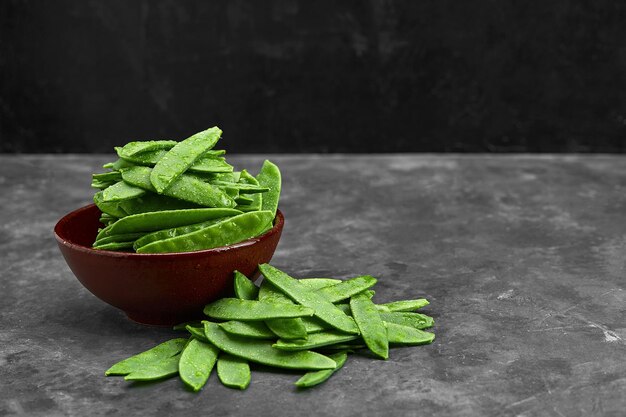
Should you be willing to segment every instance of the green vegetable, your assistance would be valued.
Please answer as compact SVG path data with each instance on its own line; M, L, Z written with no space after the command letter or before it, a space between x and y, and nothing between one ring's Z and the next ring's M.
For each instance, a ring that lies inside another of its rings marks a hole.
M253 282L250 280L243 274L238 271L234 271L234 287L236 296L241 299L246 300L253 300L257 299L259 293L259 289L255 286Z
M261 210L269 210L275 215L277 210L281 189L281 174L279 169L276 165L269 161L265 160L261 169L256 178L260 186L269 188L269 191L263 195L262 206Z
M134 241L133 248L136 250L150 243L171 238L174 237L188 234L206 227L224 219L225 218L220 218L216 219L210 220L204 222L156 231L148 234L145 234Z
M232 320L218 324L222 329L231 334L241 336L257 339L275 339L276 335L268 328L264 322L260 321L251 321L247 322L243 321Z
M307 331L302 318L288 318L286 319L279 319L267 320L266 323L269 328L273 333L280 338L289 340L296 339L306 339L307 335ZM275 288L269 281L265 280L262 284L258 296L259 300L279 304L294 305L293 301Z
M159 194L164 192L173 182L177 178L187 170L191 166L207 151L214 147L221 136L222 132L219 128L214 127L198 133L178 143L165 154L156 164L150 176L152 184Z
M274 318L286 318L307 316L311 316L314 312L312 309L298 305L277 304L261 301L245 300L233 298L224 298L207 305L204 309L204 314L212 318L224 320L247 320L251 321L266 320Z
M350 307L354 318L361 333L361 335L366 345L374 355L386 360L389 356L388 349L387 330L374 304L367 295L360 293L351 297L350 302Z
M201 341L197 339L192 339L187 345L180 356L178 368L180 376L184 383L194 391L199 391L206 383L209 377L217 359L219 351L215 346L209 343Z
M335 303L349 298L354 295L359 293L375 285L377 281L375 278L369 275L365 275L346 280L339 283L321 288L317 290L317 294L323 297L332 303Z
M433 333L427 332L411 327L385 322L385 325L387 329L387 336L389 343L401 345L418 345L430 343L434 340L435 336Z
M251 376L250 367L247 360L223 352L219 357L217 364L217 373L219 378L223 385L231 388L246 389L250 382Z
M178 338L176 339L172 339L146 351L121 361L115 364L106 371L105 375L109 376L114 375L126 375L134 371L142 369L147 364L159 362L172 357L180 353L187 342L187 339L183 338Z
M389 323L393 323L416 328L417 329L423 329L428 328L433 326L434 322L433 318L424 314L408 312L378 312L382 320Z
M178 353L177 355L169 358L154 362L144 364L140 369L135 370L124 376L124 379L128 381L152 381L176 375L178 371L180 355Z
M271 342L262 341L243 338L229 334L222 330L217 324L206 321L204 321L204 328L207 339L223 351L256 363L288 369L333 369L337 366L333 360L323 355L310 351L287 352L276 349L271 346Z
M430 303L425 299L416 299L414 300L404 300L398 301L382 304L377 306L378 309L382 311L399 312L408 312L416 310L426 306Z
M329 330L308 335L307 339L299 341L298 340L292 341L278 340L273 346L274 348L289 351L296 351L317 348L334 344L347 342L358 339L361 336L346 333L335 330Z
M312 371L307 373L297 380L295 384L298 388L308 388L319 384L327 380L345 364L348 355L347 351L342 351L328 356L335 361L337 365L335 369Z
M137 249L137 253L152 253L181 252L194 251L224 246L251 238L260 234L273 219L272 214L268 211L258 211L246 213L231 217L191 233L150 243ZM119 222L112 224L114 226L125 219L121 219Z
M288 275L268 264L263 264L258 266L266 279L277 287L295 301L302 305L314 309L316 317L333 327L344 332L349 333L358 334L359 331L353 319L349 317L333 304Z

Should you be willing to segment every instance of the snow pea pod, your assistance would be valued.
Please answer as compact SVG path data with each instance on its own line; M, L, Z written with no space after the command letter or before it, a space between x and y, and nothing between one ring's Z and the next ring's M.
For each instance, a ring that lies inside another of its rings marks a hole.
M174 210L198 208L203 208L200 205L193 203L149 192L140 197L119 202L119 207L125 211L129 215L167 210Z
M353 319L345 314L340 310L336 306L302 284L297 280L268 264L260 264L259 268L266 279L295 301L304 306L312 308L315 312L315 316L331 326L348 333L358 334L359 330Z
M256 178L261 186L269 188L268 192L264 193L262 203L262 210L270 210L275 215L278 205L281 189L281 174L279 168L274 164L268 160L265 160L261 169Z
M389 323L393 323L416 328L417 329L423 329L431 327L434 325L434 321L432 317L423 314L410 312L383 312L379 311L379 314L382 320Z
M234 288L236 296L241 299L246 300L256 300L258 297L259 290L254 283L245 276L245 275L238 271L234 271Z
M187 175L179 175L171 184L164 193L167 196L197 204L203 206L210 207L233 208L236 204L234 199L217 187L207 183L193 176ZM122 177L127 183L149 191L156 191L151 182L151 178L153 169L146 167L141 167L137 166L122 170Z
M395 312L410 312L429 305L428 300L421 298L423 299L408 300L404 300L381 304L377 305L377 307L380 311Z
M117 171L123 168L125 168L135 165L132 163L124 160L120 158L121 159L115 160L117 161L107 163L102 166L103 168L107 169L111 169Z
M122 180L120 171L109 171L111 172L106 172L102 173L92 174L92 178L93 180L97 180L105 182L117 182Z
M210 150L198 159L193 165L189 167L188 171L193 172L209 174L220 173L229 173L233 171L233 167L225 161L225 158L218 156L225 153L225 151L221 150L220 151ZM119 154L119 149L118 152L118 156L130 166L135 165L154 167L156 164L167 152L166 150L161 150L141 153L134 155Z
M260 321L244 321L231 320L231 321L224 322L218 324L222 329L231 334L256 339L275 339L276 335L268 328L264 322Z
M108 236L99 239L94 242L93 246L97 246L110 243L133 242L138 239L145 235L145 233L130 233L126 234L123 234Z
M133 248L133 241L127 241L125 242L114 242L103 244L98 245L94 244L92 247L97 250L106 250L115 251L120 250L129 249Z
M112 202L126 200L136 198L144 195L146 191L138 187L130 185L123 181L120 181L107 188L102 191L102 202Z
M291 318L289 319L279 319L267 320L266 323L267 327L279 337L283 339L306 339L307 335L307 331L302 318ZM263 281L258 296L259 300L277 304L295 305L295 303L281 292L268 281Z
M219 357L217 364L217 373L219 378L223 385L231 388L246 389L250 383L251 377L250 367L247 360L242 358L231 355L227 353L222 353Z
M220 218L194 224L161 230L140 236L134 243L132 247L136 250L150 243L182 235L196 231L222 220L224 218Z
M120 206L122 202L108 202L104 201L102 196L103 190L94 194L93 200L96 205L100 210L102 212L111 215L111 216L119 218L127 216L127 214Z
M212 318L224 320L247 320L251 321L266 320L274 318L286 318L307 316L311 316L314 312L312 309L298 305L278 304L261 301L245 300L234 298L222 298L205 306L203 311L205 315Z
M178 369L180 376L184 383L194 391L199 391L206 383L216 362L220 350L212 344L193 338L187 345L180 356L180 360L178 365Z
M127 156L131 156L146 152L150 152L162 150L168 150L175 146L178 142L171 140L154 140L150 141L139 141L129 142L122 147L117 149L119 157Z
M389 358L389 343L387 337L387 330L374 304L368 296L362 293L358 293L350 298L350 307L355 321L360 331L362 337L365 343L373 354L383 359Z
M365 276L360 276L340 282L336 284L327 286L319 289L317 293L329 301L335 303L351 297L351 296L359 293L375 285L377 281L376 278L369 275L363 275Z
M295 385L299 388L308 388L319 384L327 380L345 364L348 355L347 351L342 351L328 356L335 361L337 365L335 369L324 370L314 371L308 372L295 382Z
M399 324L384 322L387 329L387 336L389 343L401 345L418 345L431 343L436 336L432 333L423 331L412 327L400 325Z
M318 290L322 288L327 287L341 282L343 281L339 279L327 278L305 278L303 279L299 279L300 282L305 285L309 288L314 290Z
M187 342L187 339L183 338L176 338L160 344L148 350L121 361L116 363L105 372L105 375L109 376L116 375L126 375L133 371L140 369L147 363L155 362L172 357L180 353Z
M298 351L318 348L339 343L342 343L355 340L360 338L360 335L350 334L335 330L328 330L319 333L309 334L306 340L296 340L290 341L279 339L276 343L272 345L276 349L288 351Z
M153 242L138 249L137 253L187 252L213 248L234 244L259 235L273 219L272 213L268 211L257 211L236 215L197 231L183 235L159 241ZM231 209L205 209L208 210L228 210L237 211Z
M221 136L222 132L218 127L213 127L198 133L178 143L165 154L156 164L150 175L150 179L154 187L158 193L162 193L166 189L207 151L214 147Z
M177 227L229 216L235 216L241 212L233 209L211 208L199 208L201 209L177 210L167 210L155 212L150 212L127 216L119 220L103 230L102 235L98 234L97 240L104 236L110 236L116 234L121 234L141 232L150 232L167 228Z
M249 339L231 335L223 330L215 323L204 321L204 331L207 339L223 351L248 360L253 362L276 367L290 369L304 369L308 370L333 369L336 367L336 363L331 359L323 355L310 351L287 352L276 349L271 346L271 342Z
M152 381L176 375L178 371L180 355L178 354L172 357L155 362L144 364L142 368L133 371L125 376L124 379L128 381Z

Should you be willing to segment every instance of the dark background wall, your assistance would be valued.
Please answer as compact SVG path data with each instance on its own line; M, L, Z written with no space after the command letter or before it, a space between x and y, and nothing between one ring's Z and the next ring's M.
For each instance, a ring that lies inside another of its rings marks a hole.
M111 152L111 147L128 141L162 138L180 139L216 123L225 131L223 146L231 152L370 152L427 151L626 152L626 2L622 1L403 0L341 1L282 0L278 1L86 0L39 1L0 0L0 152Z

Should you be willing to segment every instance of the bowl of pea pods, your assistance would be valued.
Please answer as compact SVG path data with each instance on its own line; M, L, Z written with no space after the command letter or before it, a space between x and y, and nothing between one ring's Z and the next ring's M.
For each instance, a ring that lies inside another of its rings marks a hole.
M95 188L94 203L71 212L59 220L53 231L61 252L71 270L84 287L103 301L124 311L131 320L144 324L171 325L199 317L207 303L229 295L232 291L234 270L253 278L259 277L258 265L269 262L278 244L284 224L284 218L278 207L281 188L281 175L278 166L266 159L256 176L243 169L238 171L226 161L224 150L214 149L223 132L217 127L212 127L179 141L169 140L133 141L115 149L117 159L103 166L103 172L93 173L91 186Z

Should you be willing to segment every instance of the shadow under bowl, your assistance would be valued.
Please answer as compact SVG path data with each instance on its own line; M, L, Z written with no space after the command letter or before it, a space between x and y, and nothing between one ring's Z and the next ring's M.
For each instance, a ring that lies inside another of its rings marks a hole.
M236 269L254 281L259 277L258 265L270 261L279 242L285 219L279 209L276 215L273 228L262 235L233 245L205 250L179 253L145 254L91 249L99 227L104 227L99 221L101 211L92 204L71 212L59 220L54 229L55 237L61 252L71 270L84 287L101 300L124 311L131 320L144 324L165 326L202 318L202 308L210 302L233 293L233 273Z

